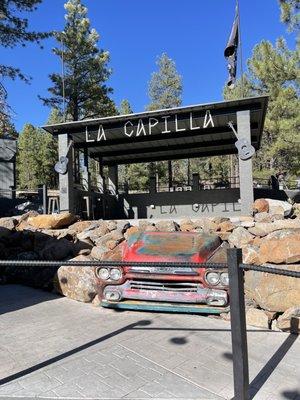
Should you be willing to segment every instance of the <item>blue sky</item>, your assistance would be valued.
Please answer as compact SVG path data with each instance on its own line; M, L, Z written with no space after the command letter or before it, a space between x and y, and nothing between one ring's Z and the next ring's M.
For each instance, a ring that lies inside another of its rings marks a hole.
M142 111L148 103L147 88L151 73L156 69L155 60L164 51L176 62L177 69L182 76L184 89L183 105L195 104L222 100L222 89L227 77L226 65L223 55L224 47L230 31L234 15L235 0L82 0L88 8L91 24L100 34L99 47L109 51L111 56L110 66L114 70L109 82L114 90L113 98L118 106L122 99L128 98L135 112ZM43 51L35 45L10 49L0 49L1 63L20 67L24 73L34 78L29 86L19 81L3 81L9 93L9 101L15 113L14 120L16 126L19 130L27 121L38 126L45 124L50 110L42 104L37 95L47 96L47 89L50 85L49 73L61 70L60 60L50 52L54 45L54 41L50 39L45 41ZM251 54L254 45L264 39L274 42L281 35L286 36L290 47L294 47L294 37L286 33L285 26L279 22L279 9L277 0L240 0L243 56L244 63ZM62 30L64 26L64 0L44 0L35 12L28 14L31 28L37 30Z

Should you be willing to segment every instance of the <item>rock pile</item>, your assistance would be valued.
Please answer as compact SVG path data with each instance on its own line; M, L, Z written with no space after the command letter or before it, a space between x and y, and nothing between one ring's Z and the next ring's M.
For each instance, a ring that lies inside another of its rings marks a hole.
M121 260L122 256L120 244L134 233L146 231L161 231L168 232L181 231L186 232L213 233L217 235L229 246L243 249L243 261L248 264L256 264L294 270L300 270L300 218L298 207L282 201L267 199L259 199L253 203L253 216L231 217L207 217L194 220L186 219L180 221L166 220L159 221L145 220L138 220L132 225L126 221L78 221L76 217L68 213L48 215L38 215L33 211L21 216L0 219L0 259L51 260L67 260L75 258L77 260ZM245 276L246 296L248 300L247 321L253 325L283 330L295 330L296 323L300 318L300 279L252 271L246 271ZM54 289L64 295L76 300L87 302L93 301L95 293L93 269L62 266L58 269L17 268L7 267L0 272L0 281L18 282L49 289Z

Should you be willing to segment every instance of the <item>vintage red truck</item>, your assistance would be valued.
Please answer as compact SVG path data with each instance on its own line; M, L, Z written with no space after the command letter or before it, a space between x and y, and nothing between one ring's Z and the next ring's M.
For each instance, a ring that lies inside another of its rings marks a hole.
M156 266L150 268L138 265L119 267L96 267L95 272L99 297L103 307L162 311L211 313L220 313L228 311L228 273L226 269L213 269L173 266ZM215 235L190 232L139 232L129 236L128 240L122 243L122 261L131 262L165 262L220 263L226 263L226 249L221 243L219 237Z

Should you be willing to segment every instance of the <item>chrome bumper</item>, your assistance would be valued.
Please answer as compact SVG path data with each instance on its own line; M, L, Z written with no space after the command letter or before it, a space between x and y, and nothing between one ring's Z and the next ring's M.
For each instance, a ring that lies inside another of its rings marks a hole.
M222 307L228 304L228 296L225 290L206 288L200 284L195 282L184 282L186 283L169 282L137 281L129 280L121 285L110 285L106 286L103 292L103 300L107 302L112 302L114 303L129 299L132 300L166 302L178 303L205 304L212 306L220 306Z

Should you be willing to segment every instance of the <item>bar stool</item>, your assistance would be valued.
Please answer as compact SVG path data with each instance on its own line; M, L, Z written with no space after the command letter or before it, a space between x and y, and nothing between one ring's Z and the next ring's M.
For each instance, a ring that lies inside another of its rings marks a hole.
M59 213L59 197L57 196L50 196L48 199L48 214L57 213Z

